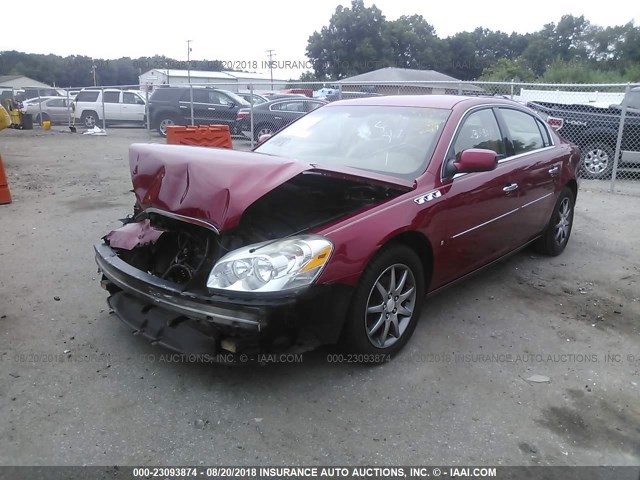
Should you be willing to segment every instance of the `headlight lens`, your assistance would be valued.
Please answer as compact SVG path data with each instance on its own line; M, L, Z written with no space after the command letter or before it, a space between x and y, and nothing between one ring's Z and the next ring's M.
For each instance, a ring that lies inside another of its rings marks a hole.
M269 292L286 290L309 285L316 279L328 261L333 250L333 244L325 238L317 235L304 235L282 240L271 243L267 242L252 245L230 252L219 260L211 271L207 283L208 288L238 291L248 291Z

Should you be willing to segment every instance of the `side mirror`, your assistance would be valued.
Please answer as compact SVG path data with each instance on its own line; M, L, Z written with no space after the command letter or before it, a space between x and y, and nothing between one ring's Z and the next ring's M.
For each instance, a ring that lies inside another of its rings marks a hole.
M259 145L263 143L272 137L272 134L263 134L258 138L258 142L257 144Z
M461 152L458 157L453 163L455 169L455 173L466 173L492 171L497 167L498 161L496 151L485 149L468 149Z

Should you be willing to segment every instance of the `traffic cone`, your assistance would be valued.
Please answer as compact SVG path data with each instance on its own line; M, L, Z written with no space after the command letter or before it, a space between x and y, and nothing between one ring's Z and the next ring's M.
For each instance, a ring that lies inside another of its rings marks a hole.
M8 204L12 202L11 195L9 188L7 179L2 161L2 157L0 155L0 205L4 204Z

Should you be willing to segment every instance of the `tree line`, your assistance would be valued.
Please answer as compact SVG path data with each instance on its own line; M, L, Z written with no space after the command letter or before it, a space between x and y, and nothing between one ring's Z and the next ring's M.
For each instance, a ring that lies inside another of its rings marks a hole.
M58 87L82 87L94 85L94 71L95 73L95 84L108 86L123 85L139 85L139 75L153 68L166 69L187 69L187 62L175 60L164 56L142 57L133 59L128 57L116 59L95 59L85 56L67 56L32 54L15 51L2 51L0 55L0 75L22 75ZM218 71L223 71L223 62L215 60L192 60L189 67L193 70Z
M605 27L594 25L582 16L564 15L557 23L548 23L539 32L523 34L494 31L480 27L470 32L461 32L446 38L438 37L434 27L421 15L402 16L396 20L388 21L377 6L365 7L363 0L353 0L350 8L338 5L328 25L309 36L306 52L315 70L304 75L304 80L336 80L362 73L386 66L415 69L436 70L462 80L531 81L590 83L628 81L640 81L640 29L631 22L624 25Z

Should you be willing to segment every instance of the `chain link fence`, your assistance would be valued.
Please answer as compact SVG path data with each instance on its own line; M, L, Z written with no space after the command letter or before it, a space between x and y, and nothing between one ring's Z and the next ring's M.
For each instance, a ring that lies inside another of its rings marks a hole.
M236 141L247 140L253 146L263 134L274 133L311 111L333 101L387 95L426 95L441 94L503 97L527 106L537 112L564 138L578 145L582 152L581 176L585 179L599 181L590 185L606 186L611 191L640 190L640 84L551 84L504 82L400 82L353 83L346 80L333 83L305 82L289 82L285 89L274 90L269 82L259 83L217 82L213 83L145 86L141 89L140 85L53 89L14 89L2 91L1 103L10 109L17 109L41 128L47 123L82 131L90 130L104 133L111 126L139 126L142 136L164 136L169 125L200 125L219 124L228 125Z

